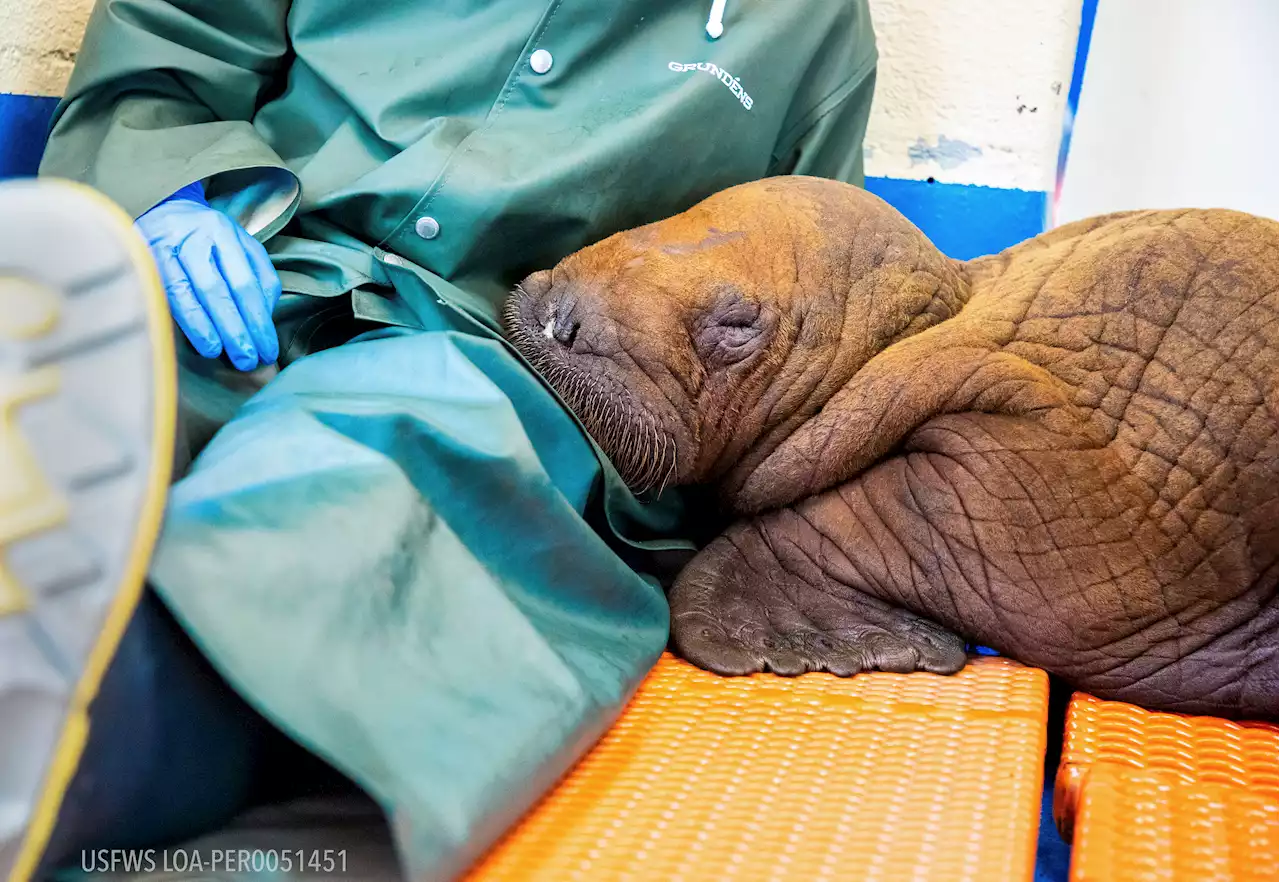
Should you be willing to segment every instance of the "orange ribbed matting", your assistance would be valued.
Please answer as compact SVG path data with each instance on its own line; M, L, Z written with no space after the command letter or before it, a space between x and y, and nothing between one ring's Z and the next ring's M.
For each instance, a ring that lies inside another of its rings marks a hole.
M1152 712L1124 703L1103 701L1077 692L1068 709L1062 759L1055 782L1055 818L1064 837L1073 841L1072 881L1113 880L1120 882L1277 879L1280 838L1280 735L1275 725Z
M1221 784L1244 788L1275 800L1280 783L1280 738L1276 725L1261 723L1239 723L1217 718L1152 712L1127 703L1103 701L1081 692L1071 698L1066 720L1062 756L1055 782L1055 819L1064 838L1070 839L1081 783L1093 765L1107 762L1131 768L1163 773L1185 783Z
M558 882L776 880L974 880L1012 882L1033 878L1048 692L1045 674L1001 658L976 658L958 675L868 673L845 679L816 673L792 679L766 675L723 679L664 655L616 724L572 772L472 871L468 882Z
M1106 762L1092 769L1081 793L1070 879L1074 882L1268 882L1274 882L1280 874L1277 834L1280 811L1274 792L1269 798L1244 787L1203 782L1188 783L1162 772L1141 771Z

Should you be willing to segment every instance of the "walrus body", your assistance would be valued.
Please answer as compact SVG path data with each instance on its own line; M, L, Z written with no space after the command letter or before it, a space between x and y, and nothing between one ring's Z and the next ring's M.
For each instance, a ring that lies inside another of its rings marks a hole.
M635 489L656 489L668 483L712 483L737 522L688 564L671 591L673 645L688 660L719 673L891 670L953 672L964 666L966 639L1062 676L1079 689L1157 709L1273 720L1277 715L1277 224L1224 210L1128 212L1070 224L992 256L965 263L947 259L901 215L871 194L836 182L781 177L725 190L675 218L610 237L525 280L508 305L508 332L515 344L560 392Z

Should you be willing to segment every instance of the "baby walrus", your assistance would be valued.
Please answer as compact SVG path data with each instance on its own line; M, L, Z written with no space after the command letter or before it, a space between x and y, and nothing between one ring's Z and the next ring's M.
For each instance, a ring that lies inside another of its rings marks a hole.
M1136 211L1071 223L992 256L964 262L949 259L895 209L861 189L835 182L789 176L731 188L670 219L613 236L525 279L507 306L507 329L513 343L564 397L636 491L690 483L712 484L737 522L683 569L670 593L674 648L693 663L720 674L960 670L967 640L1061 676L1077 689L1162 710L1261 719L1277 718L1277 347L1278 227L1276 222L1225 210Z

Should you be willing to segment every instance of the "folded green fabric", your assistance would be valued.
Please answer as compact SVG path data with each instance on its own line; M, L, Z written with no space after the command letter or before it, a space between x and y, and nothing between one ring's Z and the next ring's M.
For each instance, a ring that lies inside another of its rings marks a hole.
M298 360L253 398L213 440L175 488L152 572L154 586L216 666L264 715L361 784L388 812L406 868L415 878L452 878L478 856L601 735L666 644L668 611L659 585L629 570L583 518L601 470L590 445L539 382L497 341L445 330L420 332L395 329Z

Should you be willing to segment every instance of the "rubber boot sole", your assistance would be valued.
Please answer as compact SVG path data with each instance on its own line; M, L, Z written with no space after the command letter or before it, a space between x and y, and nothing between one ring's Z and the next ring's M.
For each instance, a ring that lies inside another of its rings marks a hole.
M176 399L176 372L171 319L154 263L127 214L93 189L59 180L0 182L0 878L24 882L35 872L88 737L92 700L138 602L160 526L172 468Z

